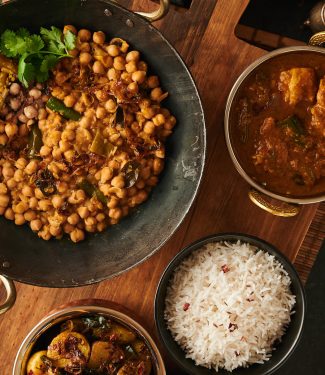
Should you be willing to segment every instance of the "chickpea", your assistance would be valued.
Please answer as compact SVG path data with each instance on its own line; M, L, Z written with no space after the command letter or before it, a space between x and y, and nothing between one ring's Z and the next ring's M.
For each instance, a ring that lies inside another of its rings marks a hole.
M96 110L96 117L99 119L104 119L106 117L107 113L104 107L98 106Z
M92 122L90 117L88 116L83 116L80 121L79 123L81 127L85 128L89 128L91 126Z
M141 111L143 115L146 119L151 119L155 116L156 112L156 109L153 107L149 107L147 108L143 108Z
M119 79L121 73L113 68L110 68L107 73L107 76L109 80L111 80L115 81Z
M30 96L34 99L36 100L40 98L42 94L42 92L36 88L34 88L29 91L29 96Z
M71 147L69 142L61 140L59 143L59 147L61 152L63 153L69 150L70 148Z
M9 179L9 178L14 176L14 169L11 167L7 166L3 166L2 171L2 175L3 175L5 179Z
M162 149L158 150L155 151L155 156L163 159L164 157L165 159L165 151L162 147Z
M72 25L65 25L63 29L63 33L65 34L69 31L76 35L77 33L77 29Z
M79 215L82 219L84 219L88 217L90 213L88 208L84 206L82 206L78 208L77 211Z
M21 124L19 127L18 132L19 130L19 136L23 137L27 135L28 135L29 131L29 129L27 125L28 124Z
M132 74L132 80L139 83L140 84L141 84L145 81L146 73L147 72L139 70L133 73Z
M0 145L3 146L7 143L8 139L7 135L5 134L1 134L0 137Z
M104 32L100 31L96 31L98 32L94 32L93 37L93 41L98 44L104 44L105 40L105 36Z
M27 118L30 119L36 118L38 116L38 112L36 108L32 105L30 105L24 108L24 113Z
M137 71L138 69L136 63L137 62L132 61L128 62L125 66L125 68L126 72L131 73L133 73Z
M72 225L76 225L79 221L80 218L78 214L76 213L71 214L67 219L67 222Z
M35 160L33 160L29 162L25 168L25 174L26 172L29 176L30 175L36 172L36 171L38 167L38 162Z
M108 213L110 218L117 220L121 219L123 214L121 208L117 208L119 207L115 208L111 208Z
M109 167L104 167L101 172L101 175L100 180L102 184L104 184L108 181L112 179L113 175L113 172L111 168Z
M19 84L17 83L12 83L10 87L9 91L11 95L18 95L20 92L21 88Z
M77 100L73 95L69 95L64 98L64 103L66 106L67 107L72 107L76 104L76 100Z
M41 220L37 219L30 221L30 226L33 231L37 232L42 228L42 224Z
M60 148L55 147L52 151L52 155L55 160L60 160L62 157L62 153L60 149Z
M96 228L98 232L103 232L101 231L105 230L106 226L107 226L105 222L100 222L98 223Z
M84 240L85 236L84 232L82 230L78 229L74 229L70 234L70 237L72 241L76 243L77 242Z
M84 221L87 227L88 226L93 226L97 224L97 221L95 217L92 217L90 216L86 218L85 217Z
M147 121L144 126L143 130L146 134L150 135L154 134L155 130L155 126L153 122L151 121Z
M31 210L27 210L24 214L24 218L25 220L30 222L31 221L37 218L35 217L37 216L35 211Z
M111 197L107 205L107 207L111 209L112 208L116 208L118 206L119 202L119 200L115 197Z
M21 101L17 98L13 98L11 99L10 100L10 106L13 111L17 111L19 109L21 105Z
M22 194L27 197L32 197L33 195L33 189L29 186L28 185L24 185L22 189Z
M22 158L17 159L16 163L15 164L16 168L20 169L24 169L26 166L28 162L25 158L22 157Z
M113 44L106 47L106 49L107 53L111 56L114 57L118 56L120 52L119 47Z
M8 195L4 194L0 194L0 207L2 207L6 208L8 206L9 202L10 199Z
M49 230L50 234L54 237L56 237L60 236L61 232L62 232L60 226L56 226L50 225Z
M43 158L44 157L48 156L51 152L52 151L50 147L45 145L43 145L40 150L40 154Z
M108 97L109 97L109 93L107 91L103 90L97 90L95 93L97 99L101 102L107 101Z
M157 87L152 90L150 95L151 99L155 101L159 101L161 97L163 94L163 92L161 88L159 87Z
M64 151L64 156L66 160L71 162L73 159L75 155L75 151L73 150L69 150L65 152Z
M81 42L86 42L90 41L91 37L91 32L89 30L85 29L80 29L78 33L78 37Z
M153 119L153 123L157 126L164 125L165 121L165 118L163 114L157 114Z
M15 216L15 224L18 225L23 225L26 221L23 214L16 213Z
M164 163L163 159L157 158L155 158L153 162L153 171L155 175L159 175L162 171L164 167Z
M7 208L4 214L5 218L9 220L14 220L15 216L14 211L13 212L12 208Z
M46 119L48 114L47 113L46 109L45 108L41 108L39 109L38 118L39 120L43 120Z
M15 189L17 185L17 182L13 179L15 178L11 178L7 180L7 185L9 189Z
M137 51L133 50L135 51L130 51L126 56L126 60L127 62L134 61L136 62L140 60L140 55L139 51Z
M37 188L34 190L34 194L37 199L41 199L45 197L44 196L42 192L39 188Z
M47 241L51 238L51 234L50 234L48 226L44 226L42 230L43 231L39 231L38 234L39 237Z
M51 202L49 200L45 199L41 199L38 203L38 206L41 211L47 211L51 206Z
M143 61L139 61L137 65L138 65L138 68L139 70L147 72L148 68L148 67L147 63Z
M0 183L0 194L6 194L8 190L5 184L4 183Z
M153 89L159 86L159 80L157 76L149 76L147 80L147 84L149 88Z
M85 228L86 231L92 233L94 233L96 229L96 227L94 226L90 226L86 225Z
M38 205L38 201L37 198L33 197L31 197L29 201L29 207L32 209L36 209Z
M54 195L52 198L52 203L53 207L57 209L58 208L62 207L62 206L64 202L63 198L61 197L63 196L58 195Z
M105 73L105 69L103 65L100 61L95 61L93 65L93 69L92 67L94 73L97 74L103 74Z
M82 52L81 54L80 52L79 60L80 64L85 66L89 64L92 60L92 55L88 52Z
M123 176L119 175L115 177L111 180L111 184L113 187L122 188L126 185L125 184Z
M8 123L5 126L5 131L8 137L10 138L17 134L18 132L18 126L16 124Z
M13 206L13 208L14 212L18 214L22 214L28 210L29 206L27 203L20 201L17 205Z
M125 60L123 56L118 56L114 58L113 67L117 70L121 71L125 69Z
M129 84L127 88L128 91L132 93L138 93L139 90L137 82L133 82Z
M105 109L109 112L115 112L116 110L117 105L115 101L112 99L110 99L106 101L105 105Z
M136 184L135 186L139 189L141 190L142 189L145 187L145 182L141 179L139 179Z
M101 213L100 213L96 215L96 220L99 222L101 222L105 220L105 214Z

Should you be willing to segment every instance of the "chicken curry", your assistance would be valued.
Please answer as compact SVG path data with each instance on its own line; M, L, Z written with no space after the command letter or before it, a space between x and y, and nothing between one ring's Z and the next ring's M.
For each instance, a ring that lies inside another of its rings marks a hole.
M235 107L234 116L231 120L232 132L232 141L236 156L250 177L270 191L283 195L295 197L313 196L322 194L325 190L325 58L324 54L313 52L297 52L278 56L265 62L248 77L235 98Z

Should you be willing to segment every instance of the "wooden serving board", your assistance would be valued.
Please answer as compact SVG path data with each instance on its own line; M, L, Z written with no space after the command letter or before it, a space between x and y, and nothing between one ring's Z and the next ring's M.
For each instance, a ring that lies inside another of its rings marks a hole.
M99 284L71 289L54 289L42 288L16 283L18 297L15 306L0 318L0 375L10 375L15 356L21 342L31 328L54 307L74 300L86 298L102 298L124 305L142 317L151 333L155 336L153 312L153 305L156 288L161 275L168 263L184 246L201 237L218 232L240 232L255 235L268 241L280 249L290 260L294 262L319 205L304 206L296 218L283 218L275 217L254 206L248 198L248 186L235 169L229 157L224 138L223 127L223 118L226 98L234 82L243 69L265 52L236 38L234 34L234 29L249 0L193 0L191 8L187 10L179 10L173 7L164 20L159 21L156 25L179 52L191 70L202 98L206 118L208 149L206 165L203 181L195 203L180 228L168 243L157 253L143 264L120 276ZM147 0L123 1L136 10L148 10L149 5ZM170 366L168 374L176 373Z

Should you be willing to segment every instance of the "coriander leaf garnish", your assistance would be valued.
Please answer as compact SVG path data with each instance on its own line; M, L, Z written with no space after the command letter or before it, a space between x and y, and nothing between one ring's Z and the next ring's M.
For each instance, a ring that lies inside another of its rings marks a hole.
M40 35L33 34L31 35L27 29L21 28L16 31L9 30L5 30L0 37L0 52L7 57L18 59L18 78L26 88L32 81L43 82L47 80L49 76L49 71L56 65L60 58L67 57L71 57L68 53L76 47L76 37L71 31L67 31L64 36L60 29L52 26L51 29L41 28Z

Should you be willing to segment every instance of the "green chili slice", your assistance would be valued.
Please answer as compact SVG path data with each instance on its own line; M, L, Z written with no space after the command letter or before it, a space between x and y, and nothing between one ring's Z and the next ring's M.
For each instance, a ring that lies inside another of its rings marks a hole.
M28 145L28 157L31 159L39 157L39 153L41 148L43 145L42 137L42 133L38 126L38 124L34 124L29 134Z
M96 187L91 183L87 180L86 179L84 180L78 184L78 187L84 191L89 197L91 197L95 196L102 204L107 205L108 201L107 197Z
M63 117L66 119L77 121L83 116L78 112L71 108L66 107L63 101L60 100L54 97L51 97L47 102L46 106L50 109L55 112L57 112Z

